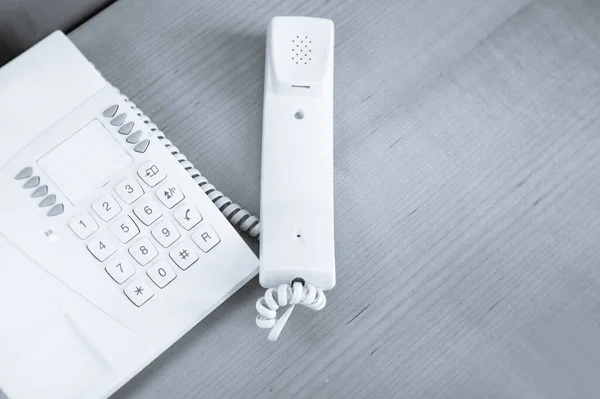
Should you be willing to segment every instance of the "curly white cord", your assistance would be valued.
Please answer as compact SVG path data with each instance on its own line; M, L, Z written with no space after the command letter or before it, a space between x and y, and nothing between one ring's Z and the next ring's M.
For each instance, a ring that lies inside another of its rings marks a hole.
M115 87L115 88L125 102L129 104L133 112L135 112L156 136L159 140L188 172L194 180L203 190L233 226L252 237L258 239L260 232L260 223L259 219L252 215L218 190L201 174L187 158L165 135L127 96L123 94Z
M256 318L256 323L259 328L267 329L271 329L268 338L271 341L276 341L290 316L296 304L305 306L316 311L323 309L326 304L326 298L324 292L310 284L306 284L303 286L302 282L294 281L292 287L288 284L282 284L277 289L273 288L269 288L264 295L256 303L256 308L259 313ZM287 306L289 303L290 306L279 320L276 318L279 307Z

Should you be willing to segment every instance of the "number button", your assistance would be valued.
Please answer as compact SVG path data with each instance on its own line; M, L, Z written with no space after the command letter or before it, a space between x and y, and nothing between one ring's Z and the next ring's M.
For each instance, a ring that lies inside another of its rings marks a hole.
M190 242L185 241L174 249L174 250L170 252L170 256L175 263L183 270L187 269L197 261L198 261L199 257L198 253L195 248L197 248Z
M141 232L133 220L129 216L125 216L118 219L111 228L112 233L123 243L128 243Z
M135 274L135 269L129 261L122 259L118 259L120 260L110 262L105 269L106 271L117 284L122 284L132 276Z
M105 261L107 259L116 252L117 248L113 240L109 237L105 235L99 235L90 241L87 246L88 250L101 262Z
M183 193L179 187L172 184L168 183L163 185L157 190L156 195L163 204L170 209L179 203L185 198Z
M121 212L121 208L118 203L113 196L108 194L101 197L100 200L93 204L92 207L98 216L103 220L107 222L111 220L118 214Z
M172 281L176 278L175 272L167 262L159 262L147 271L147 274L152 281L161 289L168 285Z
M150 198L148 198L141 201L138 206L133 209L134 214L147 226L152 224L162 216L162 212L156 202Z
M87 212L72 220L69 224L69 226L74 233L82 240L87 238L96 231L98 230L98 225L90 214Z
M203 220L202 216L195 207L190 205L184 204L173 214L178 223L185 229L189 231L199 223Z
M149 238L145 237L138 241L131 247L129 248L129 252L138 263L143 266L147 265L150 261L158 256L158 252L152 243Z
M180 238L180 234L176 228L170 221L164 221L159 224L152 230L152 234L157 241L165 248L167 248Z
M200 248L204 253L208 252L217 245L220 241L219 237L212 227L205 225L198 228L192 237L194 241Z
M151 187L155 187L159 183L166 178L166 174L160 165L156 163L150 162L144 165L140 170L139 168L138 174L147 185Z
M128 285L124 290L125 295L138 307L139 307L146 303L150 299L154 296L154 294L149 284L148 284L142 279L137 279Z
M131 204L141 197L144 193L144 191L137 181L133 178L127 178L115 187L115 191L124 202Z

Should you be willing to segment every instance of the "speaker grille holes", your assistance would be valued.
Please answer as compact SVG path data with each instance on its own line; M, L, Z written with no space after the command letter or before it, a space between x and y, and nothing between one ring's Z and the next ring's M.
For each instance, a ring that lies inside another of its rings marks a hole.
M297 110L294 115L295 119L300 120L304 118L304 111L302 110Z
M312 59L308 57L309 53L312 53L312 46L308 45L313 43L308 37L307 35L303 36L297 35L296 37L291 39L292 45L292 61L299 65L303 62L307 66ZM301 43L304 47L300 47ZM299 62L298 60L303 61Z

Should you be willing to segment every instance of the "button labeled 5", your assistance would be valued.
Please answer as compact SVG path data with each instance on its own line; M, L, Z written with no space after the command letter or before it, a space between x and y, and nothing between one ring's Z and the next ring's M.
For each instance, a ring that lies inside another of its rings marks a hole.
M128 215L123 217L119 218L111 228L112 233L123 243L126 243L130 241L139 234L140 230L132 219Z

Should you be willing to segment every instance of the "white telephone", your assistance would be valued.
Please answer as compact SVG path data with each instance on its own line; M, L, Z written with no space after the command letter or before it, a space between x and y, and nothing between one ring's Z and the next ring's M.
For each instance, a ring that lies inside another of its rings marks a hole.
M234 229L232 223L256 236L258 221L217 193L139 109L107 82L63 34L57 31L0 70L0 188L0 387L12 398L92 398L108 397L258 272L258 259Z
M272 329L268 338L275 341L295 305L300 304L319 311L326 305L323 291L335 287L333 217L333 22L321 18L274 17L269 27L263 141L263 173L261 210L267 218L262 230L258 220L215 189L186 158L130 100L111 86L60 31L54 33L0 70L0 270L0 387L12 398L96 398L109 396L260 271L258 260L233 226L255 238L263 234L261 284L269 289L257 303L259 327ZM277 308L292 305L279 321L276 317Z

